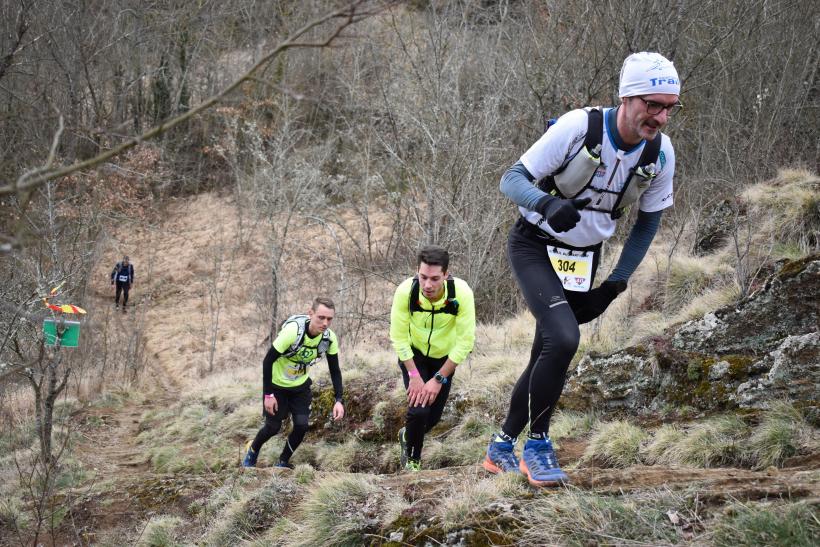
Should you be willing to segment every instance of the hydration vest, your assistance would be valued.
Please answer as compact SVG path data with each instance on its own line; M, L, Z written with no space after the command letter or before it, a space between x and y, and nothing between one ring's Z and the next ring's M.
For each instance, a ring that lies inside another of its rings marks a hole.
M603 111L598 107L586 109L588 117L588 127L581 149L555 172L544 177L537 183L537 187L548 194L566 199L572 199L588 189L601 194L607 193L618 195L612 210L588 206L584 209L608 213L613 220L620 218L627 209L639 199L656 175L656 164L661 148L662 136L659 131L652 141L645 142L641 155L636 165L630 169L629 174L619 192L603 188L598 188L592 185L594 176L601 163L600 157L603 135ZM547 122L547 131L557 120L552 119Z
M112 276L116 281L122 283L130 281L133 270L133 266L130 262L127 267L120 262L117 262L114 269Z
M282 355L285 357L290 357L296 354L303 345L304 340L307 333L307 324L309 319L309 315L299 314L288 317L283 323L282 328L291 322L297 325L297 335L295 340L288 349ZM326 329L322 334L322 336L316 348L317 352L317 357L324 356L327 352L331 344L330 333L330 329Z
M409 300L409 310L411 314L414 312L425 312L433 314L444 313L452 315L458 315L459 304L456 298L455 284L452 276L448 275L446 279L447 295L444 306L438 309L423 309L419 298L420 290L420 286L417 274L413 278Z

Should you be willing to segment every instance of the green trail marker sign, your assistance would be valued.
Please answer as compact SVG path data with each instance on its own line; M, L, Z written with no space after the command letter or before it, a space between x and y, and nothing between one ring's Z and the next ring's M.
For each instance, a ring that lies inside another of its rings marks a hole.
M73 348L78 347L80 330L80 322L76 321L45 319L43 325L46 346L56 346L58 342L60 347Z

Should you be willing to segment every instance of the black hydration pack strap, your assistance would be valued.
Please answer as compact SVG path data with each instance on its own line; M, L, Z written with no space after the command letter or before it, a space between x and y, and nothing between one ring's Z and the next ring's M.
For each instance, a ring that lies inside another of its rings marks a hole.
M579 149L579 153L584 149L591 151L602 145L603 131L603 114L600 108L592 108L587 110L588 122L587 130L583 144ZM538 182L538 187L545 192L555 196L565 198L558 189L555 183L554 176L563 172L575 156L571 156L560 168L553 173L546 176ZM555 123L550 119L547 129ZM591 179L586 186L588 187L591 182ZM582 192L587 188L586 187L580 191Z
M452 315L457 315L459 307L456 297L455 284L452 276L448 275L446 279L447 287L447 298L443 307L438 309L425 309L421 307L421 303L419 298L420 292L420 286L418 276L414 276L411 288L409 300L409 309L410 313L417 312L425 312L434 314L445 313Z
M600 209L593 206L588 206L584 209L610 214L612 219L619 219L625 210L620 204L636 172L641 171L645 173L645 168L657 162L662 142L662 134L658 132L654 139L646 142L636 166L630 169L630 174L619 191L615 191L593 187L590 180L587 185L579 194L588 188L600 193L617 194L616 203L612 210ZM597 107L587 110L588 118L588 125L583 144L579 151L585 149L592 150L597 146L602 144L603 134L603 111ZM553 177L562 172L567 166L571 159L566 162L554 173L545 177L538 182L538 187L543 191L557 197L568 198L559 191ZM553 124L547 124L549 128Z
M304 315L296 315L290 317L283 322L282 329L287 323L292 322L297 325L297 337L288 349L282 355L285 357L291 357L297 353L304 345L304 341L307 333L308 316ZM316 347L317 351L317 357L324 355L329 349L331 342L329 329L323 332L320 340ZM314 346L306 346L311 348Z
M645 143L640 157L636 165L630 169L629 174L621 189L618 193L618 197L610 214L613 221L619 218L623 215L625 208L620 205L623 198L636 173L640 171L641 176L648 176L650 178L654 178L657 168L650 173L646 170L650 164L656 164L659 156L662 142L662 135L659 131L653 140Z

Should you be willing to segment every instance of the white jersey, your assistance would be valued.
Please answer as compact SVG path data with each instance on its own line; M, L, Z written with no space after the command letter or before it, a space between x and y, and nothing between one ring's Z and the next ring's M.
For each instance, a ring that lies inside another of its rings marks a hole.
M581 149L588 129L588 115L585 109L577 109L563 115L521 156L520 161L533 176L537 180L554 173ZM611 218L610 213L585 209L580 211L581 217L577 225L567 232L555 233L538 212L519 207L521 213L527 220L558 240L575 247L588 247L606 240L612 236L616 227L616 221ZM628 177L630 170L639 160L646 141L627 151L618 150L612 136L615 129L608 126L606 112L612 109L605 109L603 113L604 134L602 139L601 164L595 172L591 186L616 192L620 191ZM662 133L661 147L656 167L657 175L639 199L639 209L646 212L656 212L671 206L673 202L673 181L675 162L674 150L669 138ZM611 211L617 199L617 194L586 189L577 198L588 197L592 199L590 206Z

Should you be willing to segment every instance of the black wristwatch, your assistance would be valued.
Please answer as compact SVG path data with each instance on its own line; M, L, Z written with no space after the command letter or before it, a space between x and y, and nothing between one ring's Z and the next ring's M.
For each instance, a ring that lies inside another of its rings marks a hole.
M448 383L448 378L444 376L439 372L435 372L434 379L439 383L443 385Z

